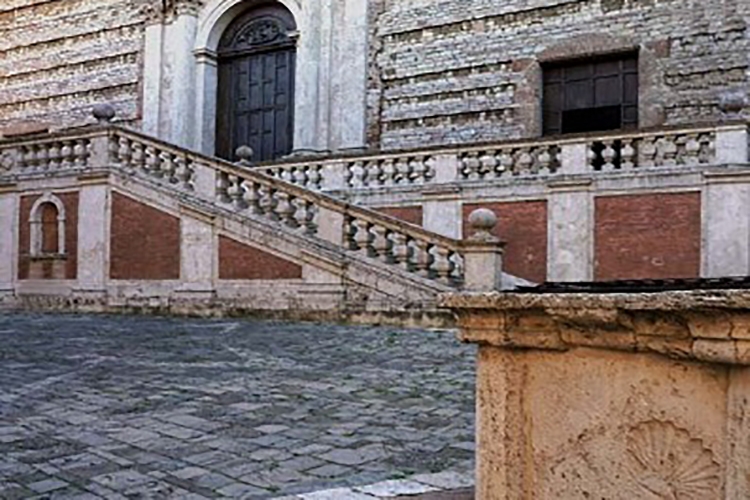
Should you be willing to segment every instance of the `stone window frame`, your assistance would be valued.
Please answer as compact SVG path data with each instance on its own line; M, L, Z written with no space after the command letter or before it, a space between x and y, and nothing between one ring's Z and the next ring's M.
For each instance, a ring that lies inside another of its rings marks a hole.
M644 43L633 38L594 33L575 36L546 47L533 58L515 62L517 69L523 73L528 83L527 91L520 94L519 119L527 125L526 137L543 137L543 107L542 103L543 71L542 66L546 64L591 58L605 57L629 52L637 55L638 65L638 129L646 129L662 126L665 121L663 96L664 86L663 72L660 67L660 59L669 57L669 42L664 40L651 41Z
M63 257L66 255L65 239L66 235L66 217L64 204L58 197L50 193L45 193L35 201L31 208L29 217L30 237L29 251L31 259L38 258ZM57 252L53 254L43 253L43 228L42 211L45 204L52 204L57 210L58 239Z

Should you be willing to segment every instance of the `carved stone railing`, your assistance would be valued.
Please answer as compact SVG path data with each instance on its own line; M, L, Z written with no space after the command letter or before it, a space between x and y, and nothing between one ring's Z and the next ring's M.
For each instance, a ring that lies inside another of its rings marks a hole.
M545 177L683 166L739 164L748 163L748 141L747 124L741 124L681 128L627 133L617 132L563 138L515 141L488 145L360 156L355 158L344 158L283 163L254 167L259 171L309 189L328 191L419 187L429 185L510 179L517 177Z
M252 169L245 168L176 147L137 132L116 127L98 126L53 136L41 136L20 142L0 142L0 157L4 161L0 179L25 178L60 173L114 168L125 174L150 179L180 192L192 195L238 214L246 214L309 236L314 236L335 244L343 249L451 287L462 287L466 279L464 250L468 250L472 259L486 247L490 253L497 251L498 242L477 242L467 243L440 235L369 209L353 205ZM301 174L291 179L301 181Z

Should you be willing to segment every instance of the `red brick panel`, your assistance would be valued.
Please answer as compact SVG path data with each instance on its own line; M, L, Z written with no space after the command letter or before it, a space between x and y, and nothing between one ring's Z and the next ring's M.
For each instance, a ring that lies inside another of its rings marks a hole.
M256 248L243 244L224 236L219 237L219 279L249 280L271 280L298 279L302 278L302 267L296 264Z
M690 193L634 195L603 197L595 198L595 279L600 280L629 279L690 278L699 276L700 267L701 211L700 193Z
M542 282L546 280L547 257L547 206L546 201L527 201L523 202L513 202L463 205L463 217L464 239L472 233L467 220L470 213L477 208L487 208L493 210L498 218L498 224L493 233L505 242L504 266L505 272L536 282Z
M77 276L77 252L78 192L69 192L65 193L52 193L60 199L65 209L65 253L66 257L65 264L65 279L75 280ZM27 195L20 198L19 227L19 243L18 280L29 279L30 232L30 218L32 206L41 195ZM45 235L45 241L49 243L51 238L57 238L57 227L54 227L54 235ZM42 220L48 220L50 213L43 209L42 215L47 217ZM50 229L48 224L43 230ZM52 246L44 248L53 250ZM50 273L45 274L51 277Z
M421 206L408 206L402 207L379 207L375 209L384 214L421 227L423 219L423 211Z
M121 194L113 192L112 199L110 279L149 280L180 279L180 223L178 218L146 205Z

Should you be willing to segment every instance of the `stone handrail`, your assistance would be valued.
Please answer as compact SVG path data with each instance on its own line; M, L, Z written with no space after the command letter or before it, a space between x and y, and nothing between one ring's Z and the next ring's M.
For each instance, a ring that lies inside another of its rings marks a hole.
M548 177L556 175L587 174L611 171L682 166L748 163L747 124L685 127L645 131L600 133L580 136L548 139L508 141L495 144L369 155L346 158L292 162L284 162L256 167L259 171L309 189L329 191L341 190L404 187L416 187L446 183L457 183L528 176Z
M134 131L121 128L98 126L51 136L47 135L16 142L0 141L0 158L5 160L4 167L10 174L46 174L57 171L76 170L82 171L114 167L128 174L150 178L182 191L190 193L237 213L247 213L306 235L317 236L347 250L451 287L461 287L465 280L464 250L475 251L482 243L467 243L446 237L369 209L359 207L267 175L260 171L240 167L225 161L185 150Z

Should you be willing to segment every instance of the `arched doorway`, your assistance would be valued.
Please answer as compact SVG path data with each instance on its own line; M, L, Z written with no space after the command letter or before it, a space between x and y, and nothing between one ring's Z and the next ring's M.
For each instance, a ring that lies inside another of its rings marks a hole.
M233 161L236 148L242 145L248 145L254 149L254 161L270 160L291 153L293 143L295 43L296 24L292 15L282 4L274 3L257 7L240 16L229 25L221 37L218 49L218 88L216 134L216 155Z

